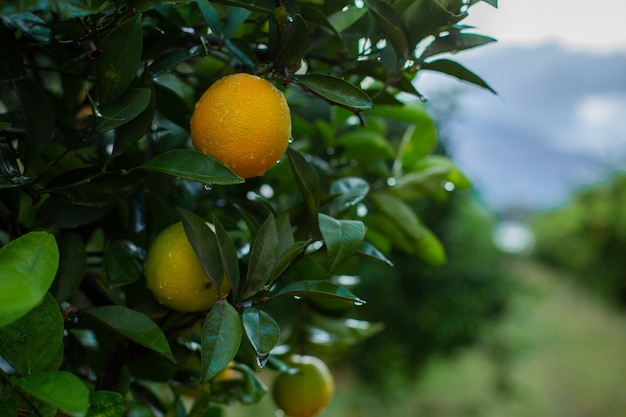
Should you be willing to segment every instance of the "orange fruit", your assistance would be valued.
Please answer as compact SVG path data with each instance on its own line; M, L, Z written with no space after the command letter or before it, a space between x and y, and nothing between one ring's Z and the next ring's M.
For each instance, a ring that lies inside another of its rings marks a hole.
M249 178L264 175L283 155L291 138L291 119L289 107L283 94L272 84L266 80L254 75L243 73L238 73L223 77L211 85L202 95L196 104L190 123L190 131L193 145L196 150L212 156L240 177Z
M319 358L308 355L291 355L285 362L293 368L298 369L297 374L281 373L275 378L272 388L272 393L275 404L289 417L311 417L323 410L330 400L334 391L334 380L327 365Z
M204 271L185 233L182 223L178 222L168 227L158 234L148 252L144 269L147 285L159 302L175 310L183 312L195 312L209 309L214 305L220 295L230 291L230 284L227 278L223 278L219 292Z

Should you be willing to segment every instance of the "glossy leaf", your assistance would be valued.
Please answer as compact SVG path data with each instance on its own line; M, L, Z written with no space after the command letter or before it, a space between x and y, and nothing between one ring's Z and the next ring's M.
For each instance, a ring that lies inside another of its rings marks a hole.
M27 183L31 180L28 176L22 175L17 159L8 144L4 143L0 143L0 189L17 187Z
M143 274L143 267L146 255L145 250L128 240L118 240L110 243L105 249L102 260L102 269L106 280L109 286L114 287L126 285L134 282L140 279Z
M40 43L45 44L51 43L52 33L45 20L30 11L26 12L18 13L5 16L5 18L10 25L16 28L24 35Z
M97 45L103 53L95 60L96 82L96 90L101 103L109 102L120 96L131 84L140 66L143 44L141 22L141 15L137 14L109 32Z
M358 177L344 177L332 183L329 190L331 195L338 195L330 202L331 210L331 214L337 214L347 209L355 206L365 198L369 192L370 186L366 180Z
M0 282L2 282L2 290L0 294L0 327L11 323L23 316L34 307L39 304L50 287L53 281L59 265L59 251L54 237L49 233L41 231L35 231L26 234L12 241L0 249Z
M225 274L231 285L231 291L235 299L238 299L240 279L239 262L235 246L222 225L215 216L213 219L219 252L222 262Z
M388 38L392 45L398 57L402 57L406 54L407 46L407 40L402 29L400 16L390 4L382 0L364 0L364 2L368 8L374 15L386 38Z
M211 3L210 1L206 0L194 0L198 7L205 21L209 27L216 35L221 36L222 33L219 13Z
M297 83L303 85L315 93L333 103L356 109L369 109L373 107L373 103L369 96L364 91L350 83L340 78L332 76L319 74L309 74L298 78Z
M152 93L150 89L146 88L129 88L113 101L108 101L99 108L99 116L95 126L96 131L101 132L105 132L114 129L127 123L139 116L148 106L150 102Z
M245 332L250 342L254 348L257 354L261 358L266 358L279 341L280 333L280 328L274 319L266 312L253 307L245 308L242 315L242 320Z
M143 163L140 168L173 176L183 179L193 180L205 184L213 184L230 185L244 182L244 180L233 173L226 167L213 158L200 152L187 149L178 149L163 153Z
M393 262L390 260L380 251L374 246L368 242L364 241L360 248L358 249L357 254L377 261L386 265L386 266L393 267Z
M345 8L335 12L328 17L328 21L333 28L338 34L342 32L351 26L364 16L367 12L367 9L363 7L359 8L352 5Z
M148 67L151 75L155 78L184 62L190 59L192 55L188 50L180 48L174 48L157 57Z
M59 251L60 257L59 266L51 291L57 301L61 302L65 301L77 292L84 277L87 269L87 254L85 245L79 233L72 231L60 231L55 236Z
M361 221L336 219L324 214L320 213L318 217L320 230L327 248L328 264L329 271L333 271L347 260L353 256L361 245L365 235L365 229L364 225Z
M147 316L142 313L120 305L111 305L109 306L95 307L85 312L88 316L93 318L106 326L116 333L126 338L160 354L171 361L176 363L168 342L165 336L159 327Z
M20 389L46 403L58 408L62 411L66 413L83 415L87 410L89 403L89 390L78 377L71 373L66 371L49 371L18 378L14 378L13 381Z
M54 114L46 93L42 87L37 83L29 79L22 79L14 83L15 90L21 102L24 116L26 135L25 147L21 153L25 161L30 162L42 155L46 147L51 140L54 130Z
M230 38L225 41L225 45L230 53L238 60L242 63L248 67L253 69L257 67L258 63L258 60L253 50L250 46L248 42L242 39L236 38Z
M320 190L319 179L314 169L305 158L303 154L291 148L287 148L287 152L292 169L301 194L311 217L317 216L317 212L320 202Z
M263 224L256 235L252 243L248 265L248 269L242 292L242 298L246 299L264 290L271 278L278 255L278 235L274 218L271 214Z
M224 37L229 38L249 17L252 12L248 9L240 7L228 7L226 13L224 25Z
M222 262L216 261L221 259L220 252L216 236L207 222L192 212L179 208L178 213L180 217L187 237L204 271L213 284L217 289L221 288L224 272Z
M479 86L488 90L495 94L498 93L481 78L458 62L447 59L440 59L438 60L432 61L422 64L422 69L444 73L457 78L460 80Z
M280 40L274 63L278 67L289 67L293 66L298 67L300 62L308 50L310 42L307 23L301 15L297 14L280 29Z
M444 53L454 53L488 44L497 41L494 38L482 35L472 33L454 32L450 32L449 34L435 38L431 44L424 50L420 56L420 59L425 59L432 56Z
M125 410L123 404L123 399L121 394L114 391L96 390L91 393L89 408L86 417L123 417Z
M0 327L0 356L5 360L19 373L23 375L28 375L50 370L57 370L61 364L63 348L63 336L64 330L63 319L58 304L50 294L46 294L42 302L20 319L4 327Z
M219 300L212 308L209 312L206 318L202 330L201 349L201 381L207 381L211 379L228 366L229 362L234 358L239 348L243 333L243 329L240 317L236 310L225 300Z
M346 300L355 303L363 305L364 301L345 288L328 281L314 280L302 280L288 284L273 295L273 297L322 297Z
M311 241L310 239L305 241L301 241L295 242L283 251L276 264L272 273L272 278L270 282L271 283L278 279L283 272L287 269L306 248Z

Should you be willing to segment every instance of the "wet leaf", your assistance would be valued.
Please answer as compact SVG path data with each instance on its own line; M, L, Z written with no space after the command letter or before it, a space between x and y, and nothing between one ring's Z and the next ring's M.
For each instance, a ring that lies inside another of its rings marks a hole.
M235 309L225 300L219 300L212 308L209 312L206 318L202 330L201 349L201 380L205 382L211 379L228 366L229 362L235 357L242 339L243 331L241 320L239 315Z
M102 105L99 109L99 116L95 126L96 131L101 132L106 132L126 124L141 114L148 106L151 100L152 91L147 88L131 88L126 90L118 97L114 101L110 101Z
M241 183L245 181L235 174L226 167L213 158L200 152L187 149L178 149L163 153L143 163L139 168L143 169L158 172L184 179L193 180L205 184L213 184L228 185Z
M429 70L443 73L458 78L459 80L471 83L486 89L497 95L497 92L480 77L459 63L448 59L439 59L422 64L422 68L425 70Z
M328 281L314 280L303 280L290 283L272 295L275 297L321 297L346 300L352 303L362 304L365 302L350 291L338 285Z
M298 78L297 83L301 84L317 94L334 103L356 109L368 109L373 108L373 102L366 93L359 88L348 82L340 78L332 76L319 74L309 74Z
M146 255L145 250L128 240L117 240L110 243L106 246L102 260L102 270L109 286L114 287L126 285L134 282L140 279L143 274L143 267Z
M248 265L248 269L242 292L242 298L246 299L254 295L263 290L270 280L278 255L277 253L279 244L278 239L278 234L273 216L270 214L260 228L252 243Z
M355 254L362 243L365 235L365 229L364 225L361 221L351 220L343 220L335 219L327 215L320 213L318 217L320 230L327 248L328 260L328 267L329 271L333 271L344 262Z
M253 307L250 307L243 310L242 319L245 332L249 340L259 357L264 358L268 356L271 350L275 347L279 340L280 334L280 328L274 319L266 312Z

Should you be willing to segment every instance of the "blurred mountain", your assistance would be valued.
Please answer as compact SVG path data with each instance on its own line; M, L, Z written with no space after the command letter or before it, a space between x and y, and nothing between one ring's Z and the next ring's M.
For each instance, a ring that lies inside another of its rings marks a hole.
M441 134L451 156L473 180L477 194L489 208L499 212L549 209L564 204L574 189L603 180L614 170L624 168L626 160L626 53L596 53L571 49L555 44L545 44L538 46L510 46L496 44L453 57L479 75L498 92L497 96L479 88L430 73L420 74L416 87L429 98L429 107L441 126Z

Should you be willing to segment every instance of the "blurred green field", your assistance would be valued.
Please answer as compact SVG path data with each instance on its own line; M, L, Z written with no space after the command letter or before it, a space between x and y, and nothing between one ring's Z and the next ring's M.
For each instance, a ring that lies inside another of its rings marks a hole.
M411 384L400 385L391 393L381 394L348 376L338 375L338 391L322 417L421 417L503 417L619 417L626 416L626 316L608 307L580 288L564 274L531 261L518 259L509 261L510 275L518 285L511 307L504 320L484 335L481 343L452 356L431 361L420 378ZM226 413L226 417L241 417L245 415L266 416L276 415L268 395L264 401L254 407L234 407Z

